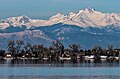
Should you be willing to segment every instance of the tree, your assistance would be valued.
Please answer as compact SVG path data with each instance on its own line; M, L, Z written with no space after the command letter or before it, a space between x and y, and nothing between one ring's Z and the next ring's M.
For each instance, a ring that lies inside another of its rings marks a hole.
M102 52L102 48L99 46L95 46L92 50L92 54L94 55L96 59L100 59L100 56Z
M80 45L74 44L70 45L69 46L69 47L73 54L74 53L78 53L80 50Z
M32 49L32 53L36 56L34 57L41 57L41 55L43 52L44 46L42 45L33 45L31 51Z
M108 48L107 56L109 57L112 56L113 50L113 45L109 45L107 46Z
M56 53L56 58L57 58L63 54L64 52L64 46L60 41L56 40L52 42L52 44Z
M17 47L16 45L16 48L18 54L20 50L22 45L24 45L24 42L21 40L16 40Z
M73 60L76 59L77 59L77 54L79 53L80 49L80 45L76 44L71 44L73 45L69 45L69 47L71 51L71 56Z
M24 47L26 55L27 53L29 57L30 55L31 57L32 49L33 49L31 44L29 43L27 43Z
M38 55L41 59L42 55L41 57L42 53L43 55L44 45L38 45Z
M5 50L0 50L0 56L4 57L5 55Z
M15 42L14 40L9 40L8 43L8 50L14 57L16 53Z
M24 47L25 51L31 51L32 45L29 43L27 43Z

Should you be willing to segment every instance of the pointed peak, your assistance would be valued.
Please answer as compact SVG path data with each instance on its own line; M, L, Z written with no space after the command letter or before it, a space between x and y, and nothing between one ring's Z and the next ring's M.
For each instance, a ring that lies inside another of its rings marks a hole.
M74 12L70 12L69 15L71 15L76 14Z
M27 16L23 15L22 16L18 16L10 17L3 20L13 20L26 19L31 19Z
M27 16L25 15L20 16L16 17L17 18L26 18L31 19Z
M95 9L93 8L86 8L83 10L90 11L95 11Z
M19 25L24 24L29 22L33 19L31 19L27 16L23 15L22 16L14 17L10 17L6 19L1 20L5 22L3 23L7 23L14 26L21 26Z
M65 14L59 13L58 13L54 16L61 16Z
M64 14L60 13L59 13L55 15L50 18L50 19L57 18L64 17Z
M91 13L96 12L94 8L87 8L80 10L79 13L83 12L87 12Z

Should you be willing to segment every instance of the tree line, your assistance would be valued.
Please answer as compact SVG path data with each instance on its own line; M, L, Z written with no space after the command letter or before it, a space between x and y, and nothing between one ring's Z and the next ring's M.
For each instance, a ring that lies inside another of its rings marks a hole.
M81 59L85 56L89 56L93 55L95 58L96 59L100 59L102 55L103 56L107 56L107 58L112 57L112 58L117 57L119 57L120 53L119 55L120 50L118 49L114 49L112 45L110 45L106 48L108 49L104 49L99 46L96 46L91 49L85 50L82 49L80 45L76 44L72 44L68 46L70 47L66 48L65 47L60 41L56 40L51 43L51 46L47 47L43 46L45 45L39 44L35 44L33 45L29 43L24 43L24 41L22 40L9 40L8 43L8 47L7 45L8 52L6 53L10 53L13 58L19 58L23 57L30 58L38 58L40 59L47 58L51 60L59 60L59 57L71 57L71 59L74 59L81 58ZM6 51L4 50L0 50L0 55L1 57L5 57L5 55Z

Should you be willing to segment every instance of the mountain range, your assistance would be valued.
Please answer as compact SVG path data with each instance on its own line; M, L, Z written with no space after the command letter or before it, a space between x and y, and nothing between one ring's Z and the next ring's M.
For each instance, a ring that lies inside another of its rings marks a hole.
M94 10L96 9L87 8L82 10L76 13L72 12L68 13L70 14L65 15L61 13L59 13L51 17L47 20L32 19L27 16L25 16L11 17L6 19L2 19L0 22L0 47L3 48L7 47L7 41L12 39L14 40L21 39L27 42L34 44L39 44L37 43L43 44L47 46L51 45L52 40L54 40L56 39L61 41L66 47L70 44L76 43L81 45L82 48L87 49L92 47L96 45L100 45L100 46L104 47L110 44L115 45L113 46L119 47L120 43L120 14L116 13L105 13Z

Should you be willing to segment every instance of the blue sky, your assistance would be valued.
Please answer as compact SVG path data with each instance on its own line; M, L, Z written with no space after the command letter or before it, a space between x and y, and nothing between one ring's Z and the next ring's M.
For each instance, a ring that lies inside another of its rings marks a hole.
M120 0L0 0L0 19L3 18L12 17L10 16L15 16L26 15L32 18L45 19L46 19L55 14L60 12L66 14L67 14L72 11L74 12L78 12L81 9L87 8L89 7L94 8L99 11L103 12L107 12L111 13L112 12L116 13L120 13Z

